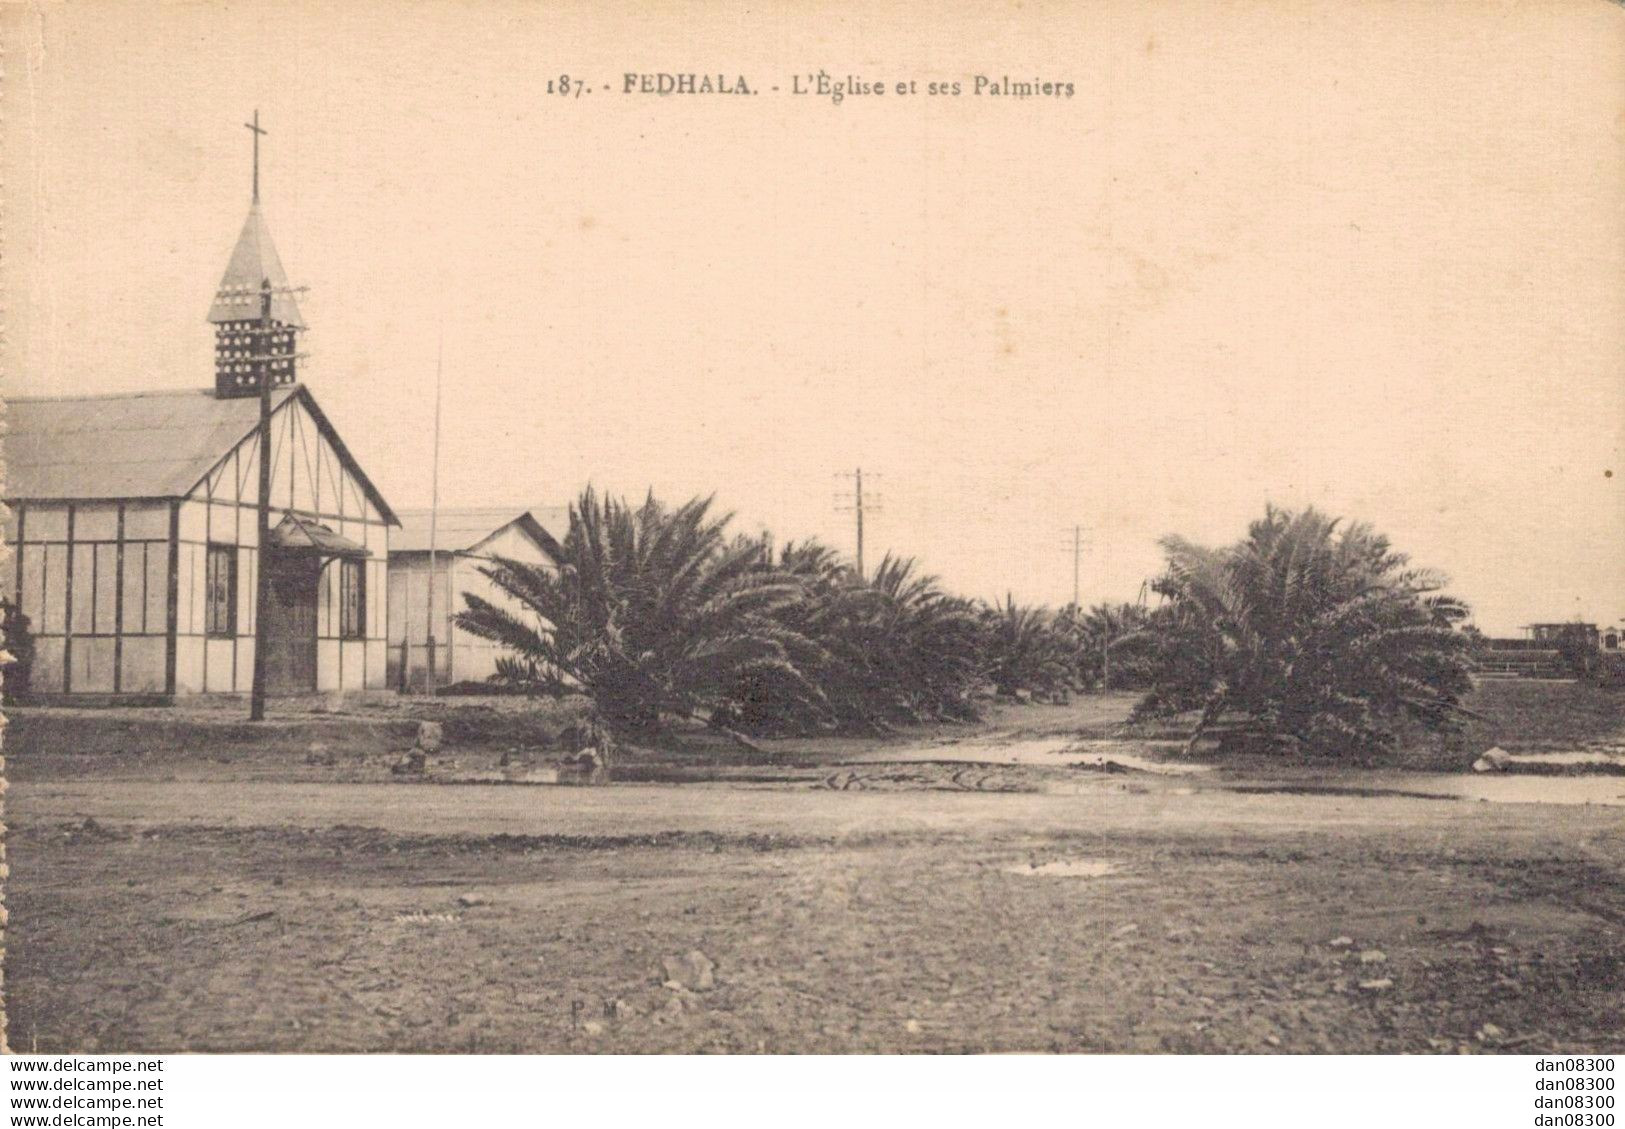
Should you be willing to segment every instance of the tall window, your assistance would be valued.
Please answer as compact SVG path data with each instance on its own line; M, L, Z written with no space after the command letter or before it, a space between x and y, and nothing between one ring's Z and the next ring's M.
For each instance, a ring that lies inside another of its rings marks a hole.
M212 636L234 636L236 632L237 590L237 548L233 546L210 544L207 550L206 573L206 633Z
M340 633L342 638L360 638L364 636L365 608L364 561L344 559L340 563L340 594L341 612Z

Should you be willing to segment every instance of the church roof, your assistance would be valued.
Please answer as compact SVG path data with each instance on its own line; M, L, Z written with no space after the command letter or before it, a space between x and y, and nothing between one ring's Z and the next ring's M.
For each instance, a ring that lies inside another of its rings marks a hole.
M473 552L500 532L517 523L522 531L538 544L550 527L568 529L568 510L563 507L542 507L528 508L516 505L504 507L441 507L435 516L434 547L439 552ZM412 509L399 511L400 530L391 536L390 552L427 552L430 548L430 509Z
M273 291L271 314L273 320L286 325L303 328L304 324L292 294L287 292L289 283L260 209L258 202L252 204L207 318L212 323L254 319L260 316L259 297L263 280L269 280Z
M6 405L4 497L9 500L64 501L179 498L187 496L215 467L255 431L258 424L258 397L219 398L210 390L186 390L54 398L9 398ZM273 412L297 397L385 519L394 522L396 516L355 461L307 389L298 385L273 390Z

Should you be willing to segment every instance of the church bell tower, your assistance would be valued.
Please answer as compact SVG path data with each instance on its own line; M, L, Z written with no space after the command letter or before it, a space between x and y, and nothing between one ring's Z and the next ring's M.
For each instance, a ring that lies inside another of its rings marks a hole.
M259 128L257 111L253 123L247 126L254 132L254 167L252 204L207 317L216 333L215 357L216 395L222 399L258 395L262 369L271 388L295 384L297 377L297 333L305 328L291 288L263 218L259 197L259 138L265 131Z

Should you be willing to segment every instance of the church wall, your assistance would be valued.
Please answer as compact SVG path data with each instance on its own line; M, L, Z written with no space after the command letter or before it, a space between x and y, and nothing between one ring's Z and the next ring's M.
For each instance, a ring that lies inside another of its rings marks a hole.
M170 504L161 502L33 502L21 500L12 503L16 553L5 571L5 591L29 618L35 652L29 690L36 695L162 693L166 688L169 574L171 555L169 540Z
M195 636L177 637L175 648L175 693L181 695L197 694L203 692L205 676L204 663L204 640Z

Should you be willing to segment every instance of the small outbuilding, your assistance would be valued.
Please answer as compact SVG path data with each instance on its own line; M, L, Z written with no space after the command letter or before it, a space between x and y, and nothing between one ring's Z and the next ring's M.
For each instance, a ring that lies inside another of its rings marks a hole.
M463 593L473 593L499 605L509 601L479 571L494 556L541 564L548 560L542 548L552 529L565 530L569 512L562 507L526 508L514 506L400 511L400 526L391 539L389 555L389 685L410 690L486 681L495 673L504 648L461 630L454 616L466 606Z

